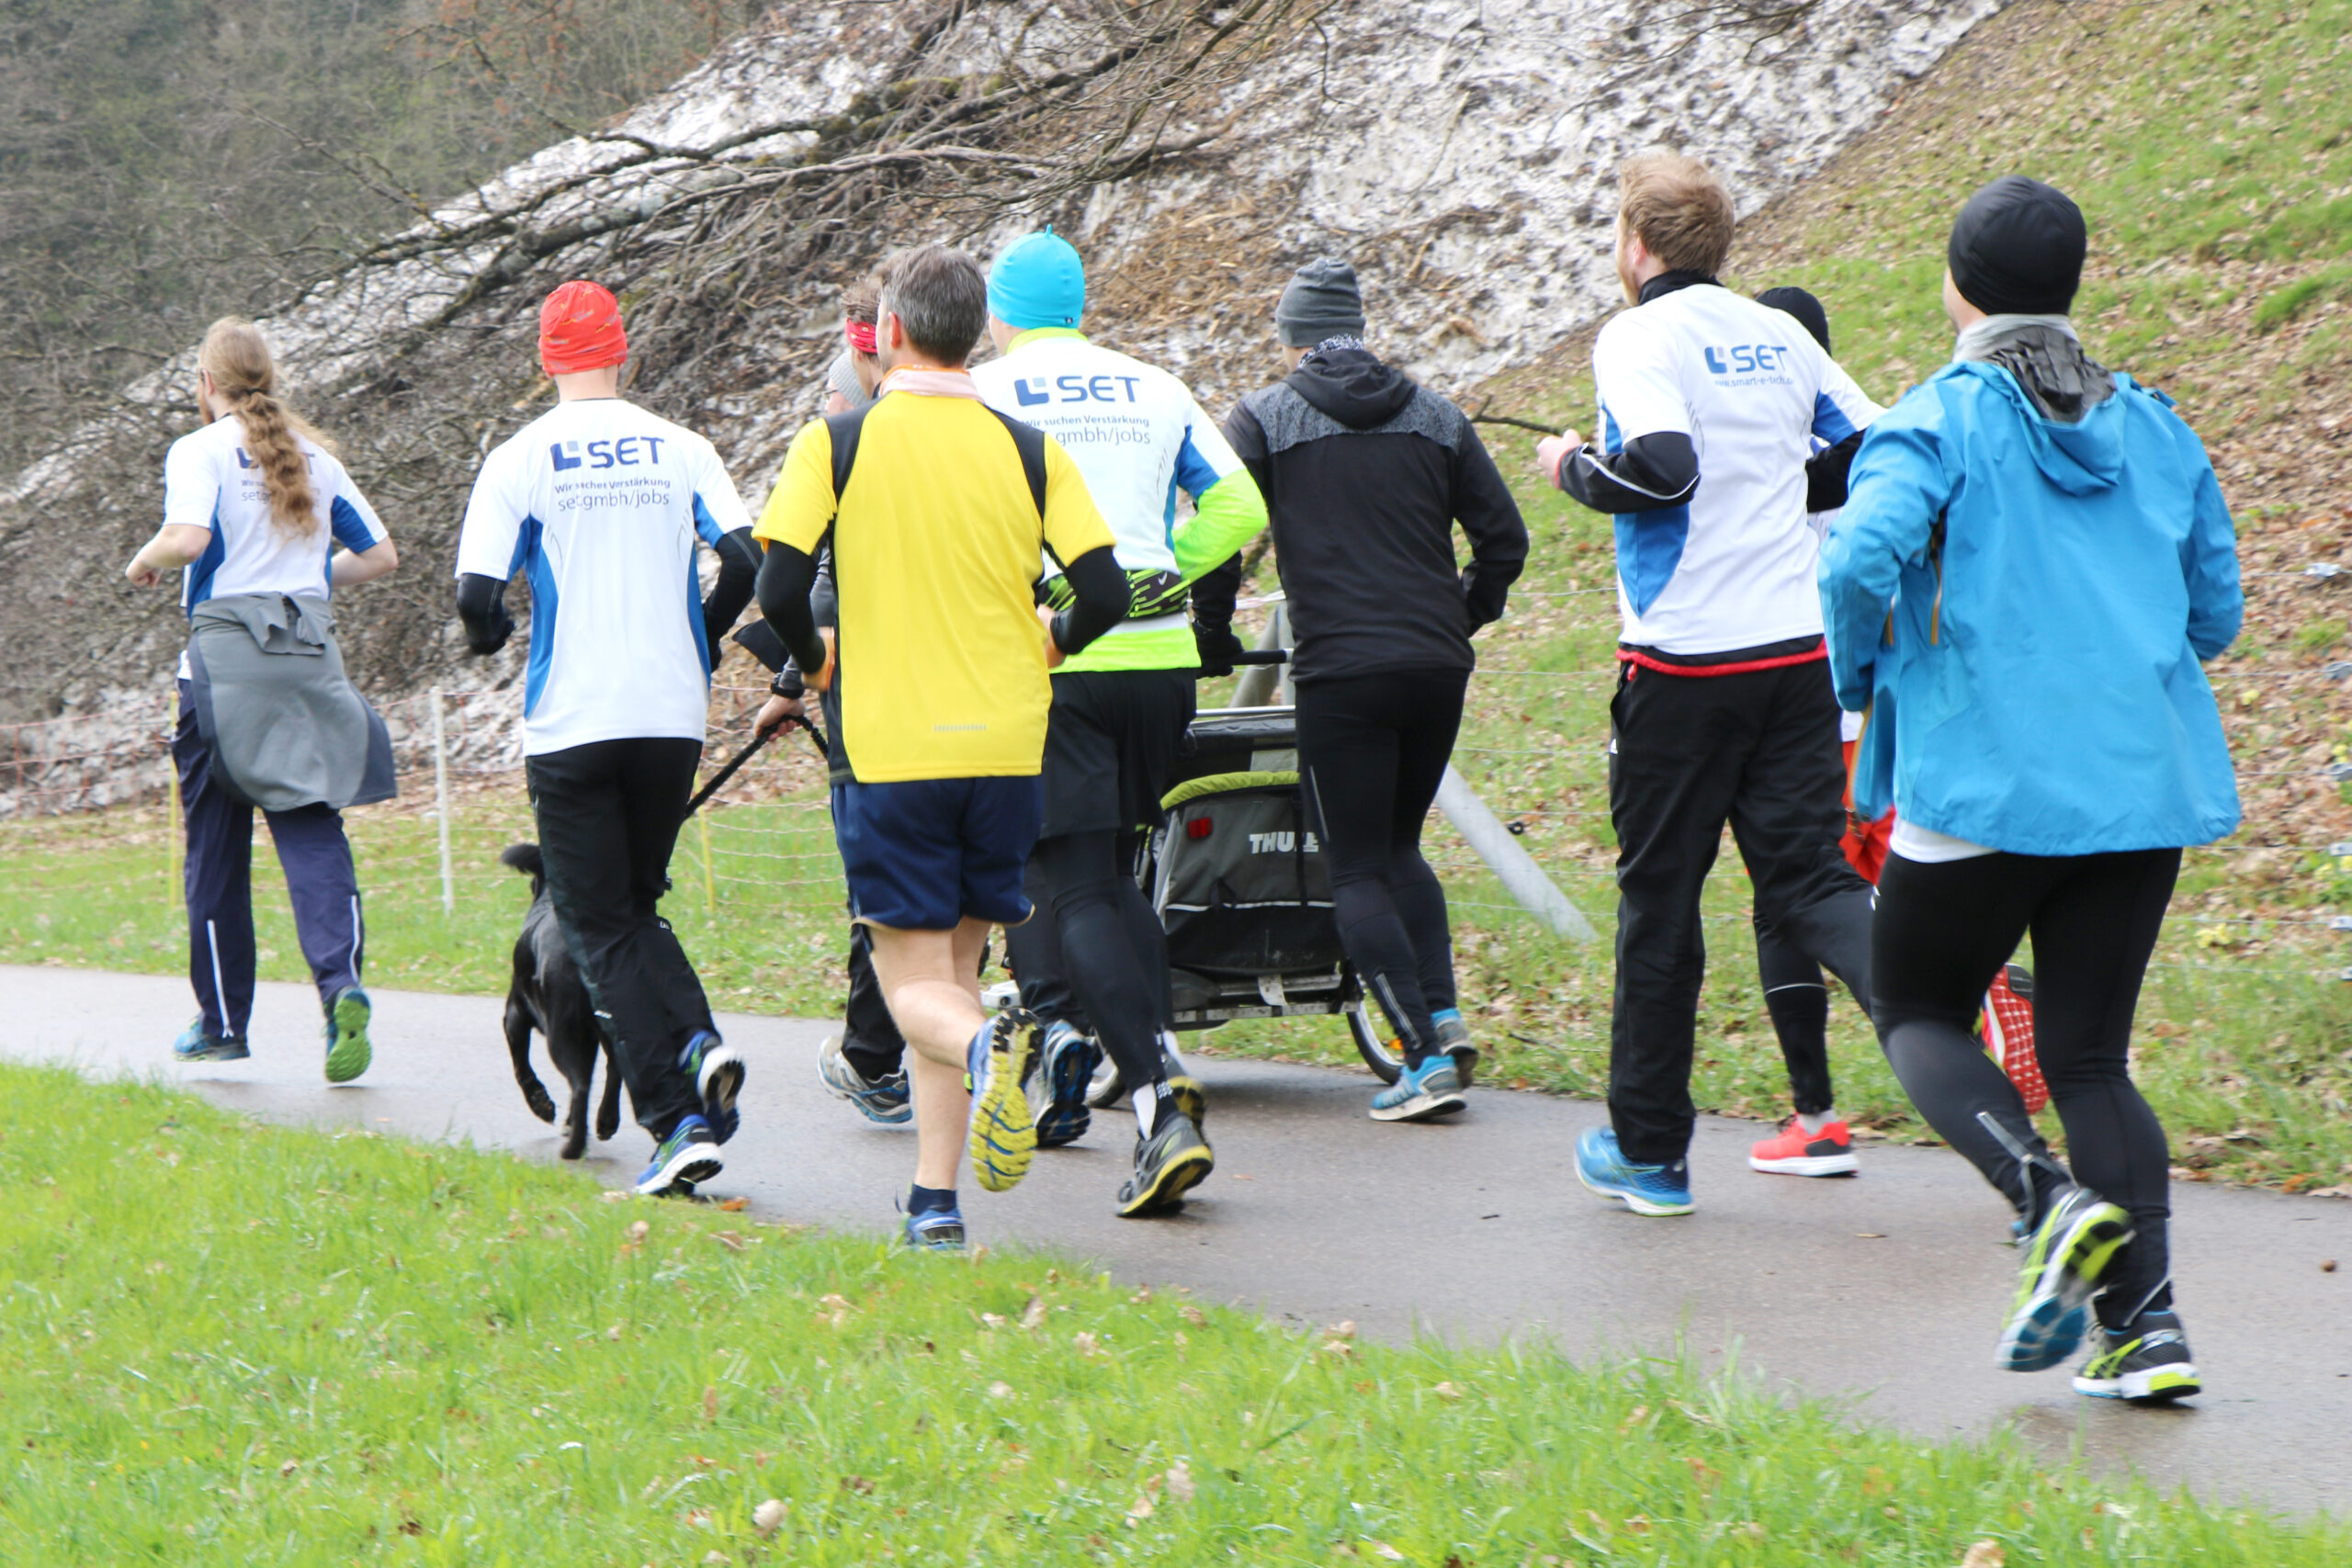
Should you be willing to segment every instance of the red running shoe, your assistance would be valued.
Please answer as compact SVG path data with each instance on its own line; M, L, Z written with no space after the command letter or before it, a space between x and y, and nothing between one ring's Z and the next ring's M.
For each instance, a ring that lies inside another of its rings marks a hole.
M1984 997L1982 1032L1986 1049L2018 1090L2029 1114L2038 1113L2049 1101L2049 1091L2035 1053L2031 973L2019 964L2009 964L1994 979Z
M1859 1173L1849 1130L1844 1121L1831 1121L1815 1133L1808 1134L1796 1116L1784 1119L1777 1136L1753 1145L1748 1161L1752 1168L1761 1172L1814 1177L1849 1176Z

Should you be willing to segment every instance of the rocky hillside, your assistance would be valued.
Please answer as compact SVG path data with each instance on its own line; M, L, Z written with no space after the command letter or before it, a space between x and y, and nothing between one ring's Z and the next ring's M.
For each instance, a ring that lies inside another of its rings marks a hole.
M1227 6L1154 0L1117 8L1029 0L788 7L615 125L560 142L351 259L269 324L310 412L334 434L403 544L404 571L352 602L348 643L365 679L386 690L440 677L502 683L511 668L461 664L445 604L457 517L479 455L541 405L530 327L543 288L565 276L593 275L621 289L632 310L633 396L713 435L756 501L791 430L813 410L815 376L833 345L837 288L895 243L948 237L979 248L1050 218L1091 254L1098 333L1184 370L1216 408L1267 373L1271 296L1292 265L1325 251L1356 259L1384 345L1420 374L1457 390L1536 359L1611 303L1605 243L1616 162L1646 144L1674 143L1723 167L1753 209L1815 173L1997 4L1997 0L1700 0L1668 8L1603 0L1528 0L1506 8L1458 0L1251 0ZM0 720L69 714L141 724L159 710L179 622L171 606L123 587L118 568L158 515L161 448L192 423L184 364L131 387L115 417L74 433L0 496L0 622L14 653L0 679Z

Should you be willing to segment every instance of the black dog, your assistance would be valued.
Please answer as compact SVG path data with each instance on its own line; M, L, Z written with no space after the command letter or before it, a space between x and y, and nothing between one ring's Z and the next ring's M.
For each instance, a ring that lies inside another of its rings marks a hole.
M542 853L535 843L518 843L502 852L501 863L531 876L534 897L514 950L514 972L504 1012L504 1026L516 1079L529 1109L543 1122L554 1121L554 1105L529 1063L530 1036L535 1028L546 1038L550 1061L571 1088L561 1158L580 1159L586 1143L586 1109L600 1048L605 1059L606 1085L595 1121L598 1140L611 1140L618 1125L621 1081L582 979L564 942L548 894Z

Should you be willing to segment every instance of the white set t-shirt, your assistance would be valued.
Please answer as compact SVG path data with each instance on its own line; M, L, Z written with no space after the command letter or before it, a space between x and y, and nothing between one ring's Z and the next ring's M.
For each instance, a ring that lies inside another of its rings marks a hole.
M388 532L338 459L304 437L295 436L309 467L318 523L311 533L288 539L274 525L265 478L244 445L244 431L238 417L230 414L175 441L166 455L164 525L205 528L211 537L200 556L183 574L182 604L188 613L210 598L258 592L324 597L330 594L331 557L335 544L358 554L387 541ZM185 654L178 674L188 677Z
M1714 285L1685 287L1616 315L1600 333L1593 353L1603 452L1613 456L1639 436L1679 431L1693 442L1700 476L1696 491L1684 505L1615 518L1623 642L1685 657L1751 649L1823 633L1815 572L1819 538L1807 522L1804 464L1817 440L1832 444L1868 425L1881 412L1793 318Z
M506 581L522 572L531 584L532 608L525 704L526 753L536 755L602 740L635 738L704 738L712 652L705 644L695 549L752 523L711 443L622 399L562 401L491 453L476 479L461 530L456 571Z

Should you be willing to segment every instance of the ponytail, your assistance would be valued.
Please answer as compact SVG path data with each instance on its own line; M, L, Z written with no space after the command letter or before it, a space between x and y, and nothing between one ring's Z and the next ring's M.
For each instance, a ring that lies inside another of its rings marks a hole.
M301 540L321 531L318 499L301 442L304 437L325 448L324 439L277 397L274 364L267 345L255 325L239 318L222 318L209 327L199 351L199 367L210 377L215 392L240 420L247 449L265 483L274 531L284 540Z

